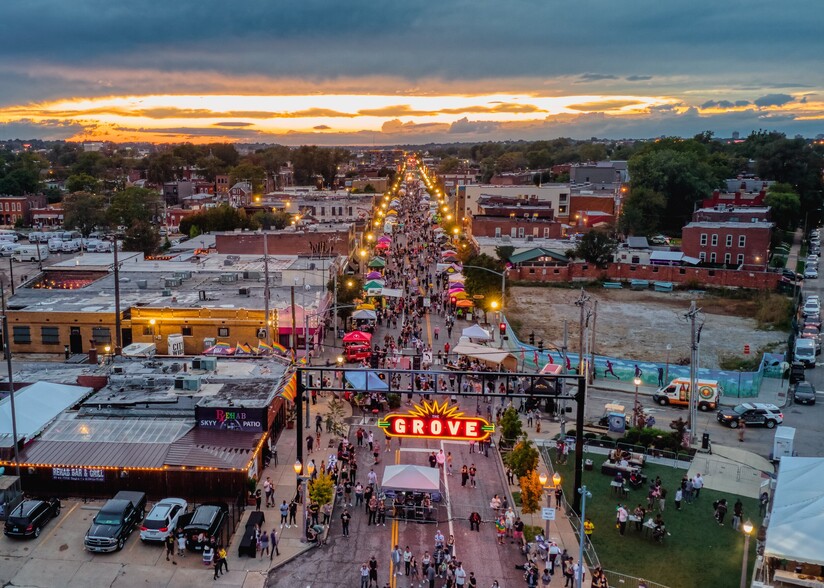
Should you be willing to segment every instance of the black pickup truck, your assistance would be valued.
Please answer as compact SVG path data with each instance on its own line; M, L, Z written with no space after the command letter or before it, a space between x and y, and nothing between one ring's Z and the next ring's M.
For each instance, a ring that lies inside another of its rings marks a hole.
M146 493L129 491L122 491L105 503L93 520L92 524L87 533L84 542L86 549L92 552L111 552L121 550L130 534L139 524L145 515L146 501Z

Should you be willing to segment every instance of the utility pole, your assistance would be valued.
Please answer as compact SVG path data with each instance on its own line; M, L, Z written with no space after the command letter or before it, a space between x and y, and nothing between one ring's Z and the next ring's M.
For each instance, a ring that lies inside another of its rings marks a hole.
M595 300L593 305L592 318L592 324L590 334L590 360L591 372L594 377L595 369L595 341L596 325L598 302L599 301Z
M585 332L585 320L586 306L590 299L582 287L579 298L575 301L575 305L580 308L579 333L579 359L578 372L583 375L585 372L584 362L585 364L585 352L584 348Z
M271 347L273 339L272 336L272 327L270 316L270 281L268 261L268 235L264 229L263 238L264 262L264 279L265 277L264 290L265 320L266 344Z
M121 316L120 297L119 274L118 249L118 236L115 231L114 238L114 284L115 306L115 341L114 356L120 356L122 349ZM38 244L38 253L40 246Z
M2 324L3 340L5 347L6 358L8 374L8 385L11 415L15 468L15 473L19 478L20 474L20 468L18 446L18 439L16 423L15 393L12 366L12 355L10 345L10 337L6 307L4 285L0 277L0 299L2 303Z
M296 320L295 297L295 287L291 285L291 330L290 347L292 356L292 360L294 363L296 356L297 341L296 334Z
M568 331L568 321L564 320L563 340L561 349L562 353L562 360L563 364L561 372L563 374L567 373L567 367ZM565 418L566 400L561 400L560 411L560 437L563 441L565 437ZM556 385L560 388L558 391L560 397L564 397L566 385L565 379L558 379Z
M309 355L310 348L309 341L309 316L304 307L304 346L305 360L307 365L311 365ZM310 428L310 404L312 403L307 400L306 404L305 419L305 426L308 431ZM308 378L313 377L308 374L304 373L303 377L307 379L304 383L304 389L308 388L309 381L308 383Z
M696 317L700 309L697 308L695 301L692 301L690 308L686 316L690 322L691 341L690 374L689 405L689 441L691 445L695 441L697 430L697 397L696 390L697 386L698 360L698 334L696 326Z

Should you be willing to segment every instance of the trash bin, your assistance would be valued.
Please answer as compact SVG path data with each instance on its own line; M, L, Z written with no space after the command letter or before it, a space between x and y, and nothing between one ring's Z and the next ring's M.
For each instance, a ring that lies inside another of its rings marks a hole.
M708 450L710 445L710 436L708 432L704 432L702 436L702 450Z
M588 471L592 471L593 469L593 461L590 459L586 459L584 463L584 469Z

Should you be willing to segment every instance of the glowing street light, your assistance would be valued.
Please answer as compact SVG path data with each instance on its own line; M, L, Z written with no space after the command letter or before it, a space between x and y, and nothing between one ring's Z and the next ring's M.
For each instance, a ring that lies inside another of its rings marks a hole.
M635 391L634 405L633 414L633 427L637 427L638 407L638 395L639 387L642 382L641 378L636 376L634 379Z

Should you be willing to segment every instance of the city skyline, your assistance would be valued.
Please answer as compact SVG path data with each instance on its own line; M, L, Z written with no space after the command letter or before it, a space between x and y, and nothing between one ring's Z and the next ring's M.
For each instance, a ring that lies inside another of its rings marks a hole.
M357 0L340 7L319 1L266 3L248 2L229 11L222 2L184 0L166 5L142 0L119 6L97 0L81 0L68 4L42 0L0 6L0 139L28 138L167 142L224 140L250 142L374 145L567 137L642 138L669 135L690 136L708 129L723 137L762 129L814 137L824 132L823 43L819 32L824 16L812 0L781 7L767 1L713 3L708 1L658 3L645 0L628 5L599 0L570 5L522 0L508 3L452 1L436 5L375 5Z

